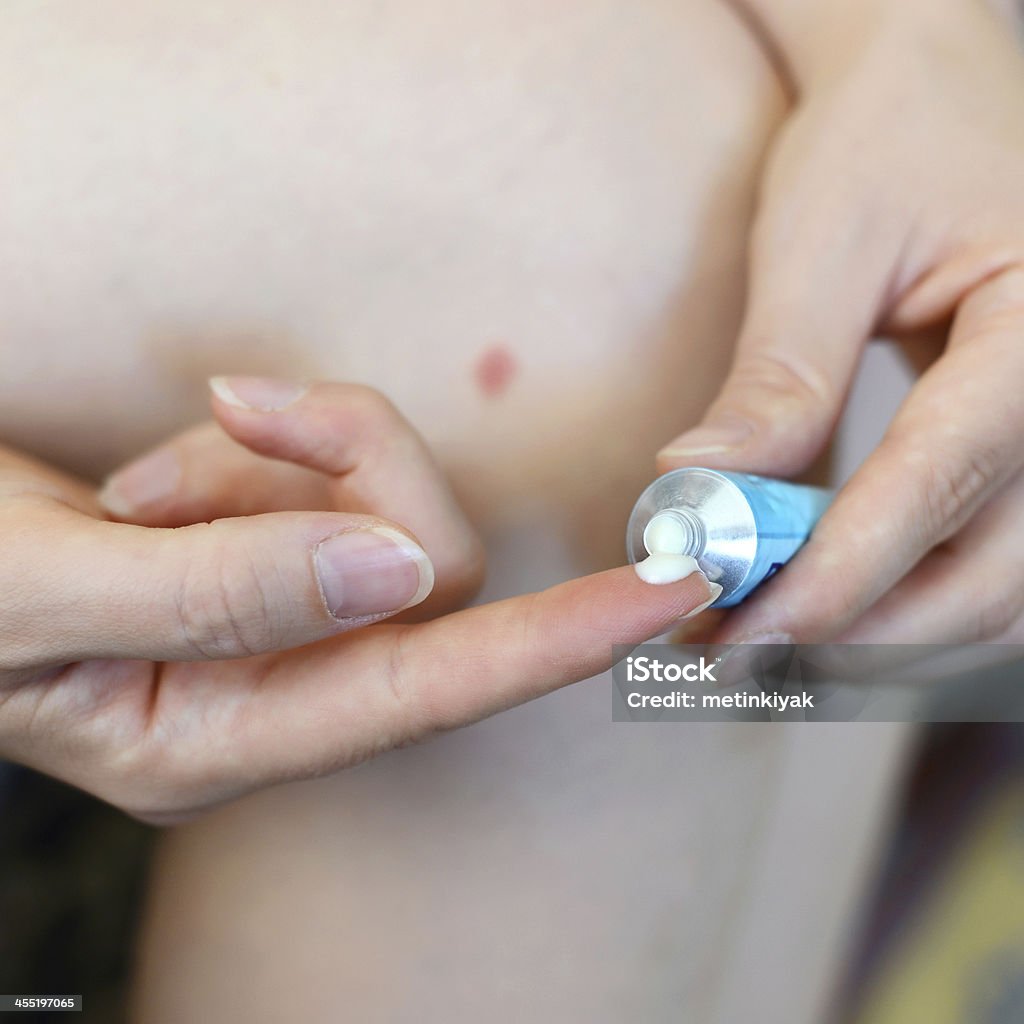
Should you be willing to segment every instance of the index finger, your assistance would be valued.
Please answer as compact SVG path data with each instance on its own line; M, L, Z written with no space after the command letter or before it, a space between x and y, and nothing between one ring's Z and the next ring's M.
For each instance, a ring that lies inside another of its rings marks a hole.
M195 665L167 665L153 720L175 717L175 743L162 754L188 763L206 779L217 777L238 788L218 795L221 800L251 786L334 771L443 730L462 726L598 673L614 664L613 645L635 645L662 633L712 598L706 578L698 571L675 584L655 587L644 582L628 566L565 583L541 592L476 607L424 623L405 626L380 625L279 657L218 665L215 678ZM197 735L190 744L181 733L182 717L173 711L174 700L199 689L212 704L223 698L230 713L227 720L212 711L202 719L217 725L216 741ZM211 677L208 686L197 675Z

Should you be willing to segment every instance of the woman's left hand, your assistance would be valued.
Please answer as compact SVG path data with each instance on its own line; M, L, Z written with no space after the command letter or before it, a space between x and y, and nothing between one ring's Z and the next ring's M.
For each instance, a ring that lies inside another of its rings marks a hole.
M809 541L790 566L726 621L714 639L730 643L763 639L883 643L1017 641L1024 638L1024 215L1024 57L1009 27L979 2L908 3L892 4L873 29L850 34L850 47L817 66L770 157L752 240L748 306L731 374L700 425L669 444L659 455L660 471L696 464L780 476L799 475L822 452L832 435L867 340L877 334L905 341L929 363L877 448L845 486Z

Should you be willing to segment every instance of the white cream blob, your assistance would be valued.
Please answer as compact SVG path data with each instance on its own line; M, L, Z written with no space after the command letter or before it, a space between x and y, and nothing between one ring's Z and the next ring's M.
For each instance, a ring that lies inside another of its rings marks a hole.
M635 569L640 579L650 584L661 585L677 582L700 570L696 559L686 552L691 551L695 539L693 528L681 514L670 509L655 515L648 523L643 536L644 545L650 556L635 565Z
M677 582L699 570L698 562L691 556L661 552L657 552L633 566L639 578L648 584L663 585Z
M645 529L643 537L644 544L649 553L671 554L684 552L689 545L690 537L679 517L671 513L659 513L652 518Z

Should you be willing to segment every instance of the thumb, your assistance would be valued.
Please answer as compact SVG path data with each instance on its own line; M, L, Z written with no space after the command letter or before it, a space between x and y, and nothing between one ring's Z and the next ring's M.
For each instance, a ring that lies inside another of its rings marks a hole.
M96 658L183 660L241 657L300 645L381 619L425 599L434 581L431 563L417 542L388 522L370 516L323 512L270 514L222 520L174 529L156 529L95 520L54 499L35 494L8 501L0 514L0 533L17 538L0 559L0 659L4 667L25 668Z
M851 215L852 201L835 199L835 188L824 189L811 179L796 189L788 177L768 187L751 235L747 305L730 373L701 422L669 443L657 454L660 472L695 463L781 476L795 475L807 469L825 448L840 414L865 343L875 326L886 290L889 267L884 254L891 250L875 236L866 236L860 219Z

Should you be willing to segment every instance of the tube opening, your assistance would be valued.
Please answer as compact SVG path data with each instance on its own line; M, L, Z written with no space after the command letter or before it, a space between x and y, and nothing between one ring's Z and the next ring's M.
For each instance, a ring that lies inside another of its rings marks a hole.
M697 559L702 554L705 544L705 534L703 525L700 519L690 511L683 509L668 509L658 513L651 518L644 530L643 542L648 554L660 554L687 555Z

